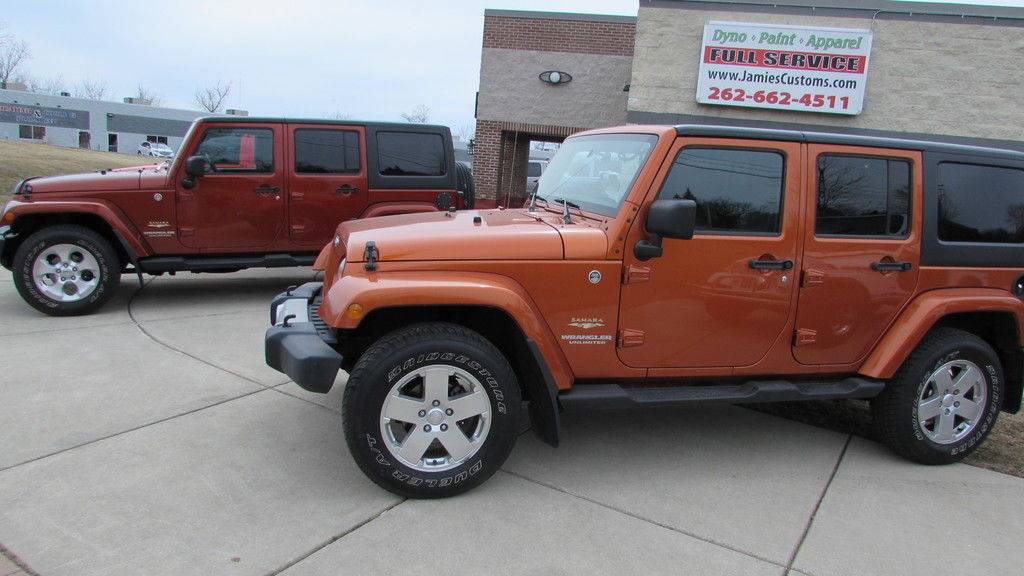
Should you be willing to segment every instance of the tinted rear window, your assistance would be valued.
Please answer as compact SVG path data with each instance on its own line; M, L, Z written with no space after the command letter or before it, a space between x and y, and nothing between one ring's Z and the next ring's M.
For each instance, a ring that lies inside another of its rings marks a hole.
M954 242L1024 243L1024 170L1010 168L946 162L939 165L939 240Z
M355 131L349 130L313 129L297 129L294 134L295 150L295 169L297 173L353 173L360 171L359 133Z
M440 176L446 174L446 163L444 141L440 134L405 132L378 132L377 139L380 174L390 176Z
M904 237L909 233L910 215L910 192L911 186L910 165L908 161L871 157L824 155L819 158L815 232L819 235L845 235L891 237Z

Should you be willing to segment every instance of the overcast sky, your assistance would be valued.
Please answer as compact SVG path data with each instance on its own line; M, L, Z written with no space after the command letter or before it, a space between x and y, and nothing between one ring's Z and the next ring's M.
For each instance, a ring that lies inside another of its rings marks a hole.
M105 80L108 100L131 95L139 82L157 93L166 107L191 108L195 89L227 80L233 84L227 107L247 109L253 114L328 117L340 114L362 119L395 120L421 103L431 108L431 121L449 125L455 131L472 126L474 98L478 85L484 8L562 11L636 15L637 0L467 0L436 2L396 0L273 0L176 0L92 1L5 0L6 7L0 14L8 32L28 41L33 55L25 70L36 78L61 77L71 92L82 78ZM1024 6L1024 0L988 0L987 4Z

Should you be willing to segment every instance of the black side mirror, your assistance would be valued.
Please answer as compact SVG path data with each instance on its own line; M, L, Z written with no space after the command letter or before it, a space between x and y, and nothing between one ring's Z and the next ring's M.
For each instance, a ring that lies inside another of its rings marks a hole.
M692 200L676 199L661 199L653 202L647 214L645 225L645 230L651 235L650 239L639 240L634 248L634 254L640 261L662 256L662 238L685 239L691 239L694 235L696 215L696 202Z
M185 166L185 173L191 177L200 177L206 174L209 166L209 161L207 157L203 155L195 155L187 158Z

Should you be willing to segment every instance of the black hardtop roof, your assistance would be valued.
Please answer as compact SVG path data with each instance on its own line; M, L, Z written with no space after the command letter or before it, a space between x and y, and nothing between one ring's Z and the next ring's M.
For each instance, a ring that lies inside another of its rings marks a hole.
M441 125L400 122L372 121L349 119L324 119L277 117L238 116L228 115L212 115L199 117L196 121L206 122L268 123L317 124L329 125L366 126L396 128L418 130L448 130L448 127Z
M720 137L788 141L915 150L939 153L999 158L1020 161L1024 161L1024 151L1015 148L1001 147L996 143L991 145L987 144L967 143L955 137L935 135L910 135L897 132L885 133L875 131L871 135L817 130L804 130L705 124L681 124L674 126L678 135L689 136Z

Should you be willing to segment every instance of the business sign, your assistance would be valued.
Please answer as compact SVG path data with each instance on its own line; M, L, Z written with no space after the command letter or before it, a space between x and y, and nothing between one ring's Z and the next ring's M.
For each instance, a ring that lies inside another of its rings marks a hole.
M7 103L0 103L0 122L52 127L75 128L85 130L89 129L89 112L85 111Z
M872 39L871 30L827 28L722 22L712 21L705 26L701 52L697 97L698 103L707 104L855 115L862 111Z

